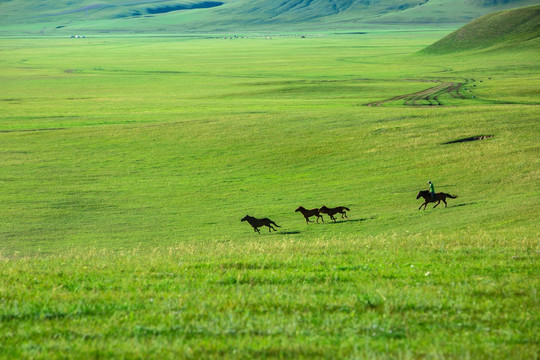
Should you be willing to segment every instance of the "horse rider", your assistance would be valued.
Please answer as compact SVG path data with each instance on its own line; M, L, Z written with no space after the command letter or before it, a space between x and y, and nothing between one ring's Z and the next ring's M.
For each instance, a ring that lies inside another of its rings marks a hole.
M435 192L433 183L430 181L432 180L428 180L429 187L429 191L431 195L431 200L434 201L435 199Z

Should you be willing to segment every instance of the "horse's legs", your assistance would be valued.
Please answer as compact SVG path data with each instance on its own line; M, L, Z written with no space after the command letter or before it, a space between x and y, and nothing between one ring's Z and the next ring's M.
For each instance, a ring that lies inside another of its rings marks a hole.
M334 216L332 215L330 216L333 221L336 222L336 220Z
M421 206L424 206L424 211L426 206L427 206L427 200L425 203L421 204L418 210L419 210L423 207Z
M260 232L258 228L256 227L254 227L254 231L258 232L260 235Z
M310 220L309 219L307 216L305 217L307 225L309 222L314 222Z
M434 207L435 208L439 205L441 200L440 199Z
M443 199L441 200L445 203L445 207L447 207L447 201L446 203L445 199Z

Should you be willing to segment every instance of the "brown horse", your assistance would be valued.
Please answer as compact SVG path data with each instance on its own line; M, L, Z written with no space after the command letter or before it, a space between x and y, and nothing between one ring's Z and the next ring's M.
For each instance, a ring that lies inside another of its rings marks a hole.
M418 210L420 210L424 205L424 211L426 208L428 203L433 202L437 202L437 203L433 208L437 207L440 203L442 200L445 204L445 207L447 207L446 197L453 199L457 198L457 196L455 196L445 193L439 192L441 193L435 193L433 199L431 193L429 190L420 190L416 198L417 200L421 197L423 197L425 202L420 206Z
M247 215L240 221L247 221L254 229L254 231L258 232L260 235L260 232L258 228L262 226L266 226L269 228L269 232L271 232L271 230L277 231L276 229L271 226L273 225L277 227L281 227L271 220L267 218L258 219L254 217Z
M350 209L346 207L342 206L337 207L333 208L329 208L325 206L324 206L319 209L319 213L323 213L329 215L331 219L335 222L336 222L334 215L340 212L342 219L347 218L346 212L344 211L350 211Z
M301 212L305 218L306 219L306 223L313 222L313 221L309 220L309 217L316 216L317 216L317 224L320 217L323 222L324 222L323 216L319 214L319 210L318 208L310 209L309 210L304 208L302 205L295 210L295 212Z

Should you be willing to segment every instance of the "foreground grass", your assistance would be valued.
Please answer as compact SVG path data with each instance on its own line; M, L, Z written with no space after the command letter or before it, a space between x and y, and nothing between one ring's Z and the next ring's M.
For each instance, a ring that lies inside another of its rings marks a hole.
M252 358L345 358L490 357L535 358L538 353L537 251L536 240L508 241L481 234L458 233L451 237L432 234L425 236L355 238L351 237L313 239L309 242L281 236L270 241L261 237L241 242L226 240L202 241L144 250L117 251L101 249L85 252L75 250L46 258L4 259L1 266L3 288L2 297L2 350L8 357L27 356L48 358L67 353L74 357Z
M3 39L1 43L0 182L2 186L0 222L0 357L69 357L300 358L449 358L536 358L538 353L539 150L538 143L538 53L535 47L481 53L435 57L412 55L436 36L383 33L368 36L219 40L215 39L151 38L53 39ZM370 108L363 104L428 88L426 80L467 81L464 99L440 98L446 107L405 107L398 102ZM345 205L352 209L348 220L309 225L293 210L300 205L307 207ZM439 190L460 196L446 207L417 212L416 193L430 178ZM279 233L257 235L240 219L246 214L269 217L281 225ZM489 140L443 145L448 141L476 135L494 135Z

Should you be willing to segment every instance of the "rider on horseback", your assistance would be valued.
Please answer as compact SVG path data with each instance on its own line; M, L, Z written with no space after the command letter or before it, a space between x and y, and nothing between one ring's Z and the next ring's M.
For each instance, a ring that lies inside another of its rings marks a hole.
M429 191L431 195L431 200L434 201L435 201L435 195L434 186L432 182L430 181L432 180L428 180L429 187Z

